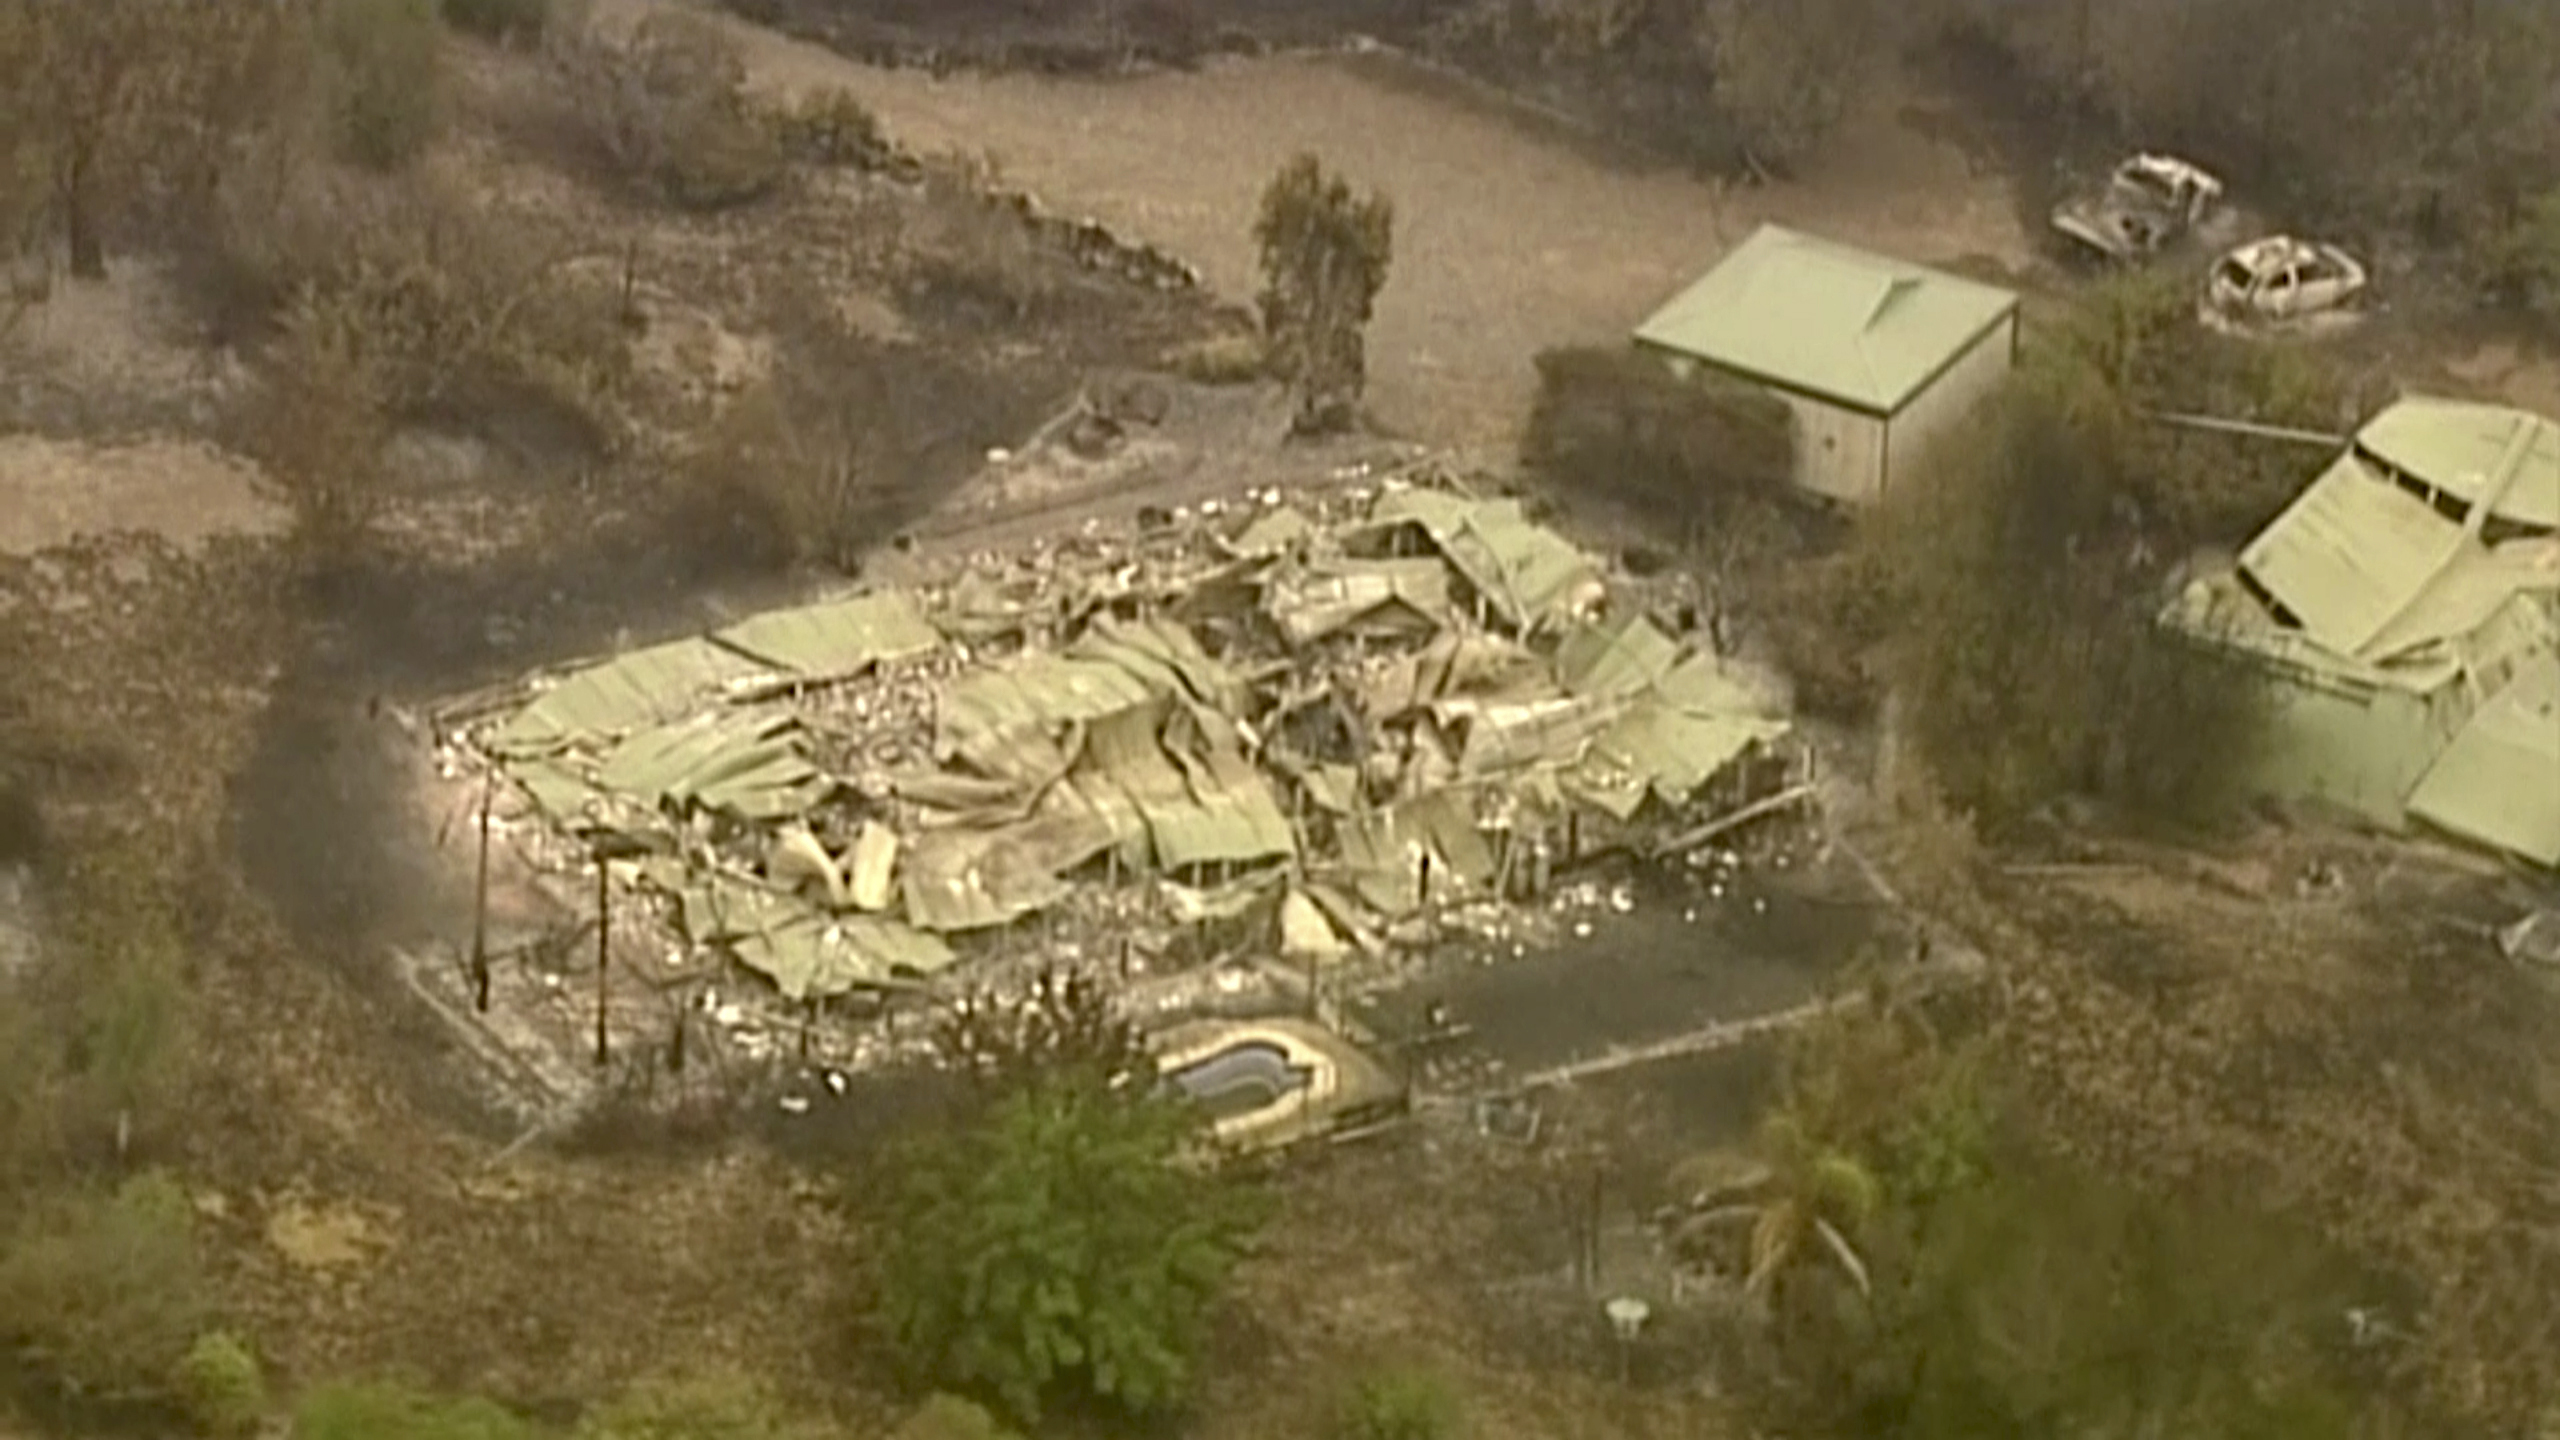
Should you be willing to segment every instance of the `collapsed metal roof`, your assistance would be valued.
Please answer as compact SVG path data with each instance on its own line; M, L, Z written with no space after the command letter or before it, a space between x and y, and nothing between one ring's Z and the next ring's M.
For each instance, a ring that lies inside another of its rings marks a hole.
M2560 681L2560 432L2552 421L2508 408L2418 397L2389 406L2239 557L2238 575L2255 586L2257 599L2202 584L2178 609L2181 622L2344 694L2393 692L2422 701L2426 724L2328 721L2280 727L2283 744L2318 752L2271 756L2274 772L2309 777L2335 771L2350 794L2376 790L2364 808L2396 815L2401 809L2447 832L2548 865L2560 864L2560 718L2551 692Z
M468 727L470 742L575 855L599 832L646 856L630 869L690 946L723 949L797 999L934 974L956 958L952 940L1060 906L1086 882L1160 884L1192 921L1271 908L1307 946L1317 924L1354 936L1443 895L1494 895L1544 827L1579 812L1602 824L1673 818L1737 757L1789 728L1763 687L1612 597L1601 566L1507 499L1396 485L1320 517L1269 504L1235 524L1166 540L1164 564L979 569L946 584L874 591L768 615L582 667Z

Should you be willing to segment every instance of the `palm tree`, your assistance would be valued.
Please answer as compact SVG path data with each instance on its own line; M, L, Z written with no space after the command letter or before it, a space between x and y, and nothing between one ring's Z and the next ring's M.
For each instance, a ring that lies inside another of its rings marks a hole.
M1745 1292L1757 1300L1768 1300L1781 1276L1819 1254L1838 1267L1866 1298L1872 1299L1872 1282L1866 1262L1847 1235L1876 1210L1882 1196L1878 1180L1858 1158L1816 1139L1797 1114L1783 1109L1766 1118L1749 1153L1717 1152L1683 1165L1673 1175L1690 1189L1695 1213L1678 1227L1676 1240L1693 1244L1726 1227L1749 1225Z

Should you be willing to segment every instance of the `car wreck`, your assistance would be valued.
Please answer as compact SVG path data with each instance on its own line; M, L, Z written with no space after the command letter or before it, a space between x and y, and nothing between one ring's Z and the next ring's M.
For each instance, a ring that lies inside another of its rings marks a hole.
M2195 231L2220 209L2224 188L2220 179L2194 164L2164 155L2144 153L2129 157L2116 166L2104 184L2093 191L2068 199L2051 212L2049 224L2057 234L2094 255L2113 261L2130 261L2152 255Z
M2227 251L2211 268L2199 306L2199 319L2210 328L2238 334L2321 333L2355 323L2367 300L2369 273L2362 262L2337 245L2278 234L2249 242Z

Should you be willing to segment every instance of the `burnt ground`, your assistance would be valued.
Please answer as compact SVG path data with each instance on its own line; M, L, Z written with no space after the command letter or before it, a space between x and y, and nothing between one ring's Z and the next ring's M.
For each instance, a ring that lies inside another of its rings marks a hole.
M166 586L172 630L207 624L262 636L264 651L216 644L171 657L155 631L85 657L124 676L150 670L196 698L153 690L149 721L193 748L166 761L210 788L191 813L222 809L243 885L221 909L221 979L207 994L208 1065L224 1079L174 1153L205 1198L242 1325L288 1379L394 1367L557 1412L671 1359L746 1364L801 1401L867 1426L889 1387L843 1365L844 1316L858 1300L858 1265L834 1262L841 1224L809 1205L809 1175L719 1114L680 1136L663 1128L520 1150L456 1074L451 1046L380 964L383 941L449 928L462 912L451 870L383 820L403 806L400 736L370 702L392 708L525 668L700 625L715 612L772 603L810 580L775 574L725 526L710 523L665 448L613 456L564 442L555 426L484 412L409 433L387 550L369 569L275 597L287 612L221 609ZM831 250L826 192L804 192L763 213L697 224L638 210L485 141L483 183L551 206L552 223L642 237L650 283L689 324L750 341L769 331L778 354L901 367L918 427L906 464L882 489L881 534L931 509L983 460L1051 414L1090 370L1143 364L1189 325L1187 303L1066 280L1028 317L881 278L860 310L888 333L801 351L775 313L795 292L759 278ZM1249 1321L1223 1346L1211 1434L1302 1433L1344 1373L1388 1337L1440 1362L1467 1365L1478 1344L1429 1277L1481 1190L1466 1161L1423 1181L1393 1153L1292 1182L1289 1217L1247 1284ZM1516 1423L1541 1436L1696 1433L1694 1409L1606 1399L1606 1374L1484 1375L1487 1394L1518 1396ZM1446 1210L1348 1256L1332 1246L1344 1216L1431 1193ZM880 1124L814 1163L824 1171L859 1161L898 1125L879 1096Z
M1028 0L726 0L727 7L749 20L821 42L870 62L937 68L1025 69L1086 76L1123 70L1133 63L1188 66L1210 55L1336 44L1356 34L1396 44L1419 44L1435 21L1460 9L1465 0L1115 0L1032 3Z
M1429 1090L1497 1089L1541 1072L1675 1039L1717 1024L1765 1016L1821 997L1844 970L1871 950L1891 923L1882 904L1845 865L1805 874L1789 851L1772 847L1759 851L1734 871L1704 874L1615 866L1578 876L1570 889L1596 891L1597 903L1570 909L1574 918L1552 942L1532 949L1499 937L1451 944L1405 987L1378 998L1363 1019L1384 1035L1408 1035L1420 1030L1421 1010L1437 1002L1466 1034L1455 1042L1433 1046L1416 1079ZM1644 1086L1647 1067L1637 1067L1621 1088Z
M845 1363L862 1238L808 1204L807 1174L715 1130L701 1147L500 1153L453 1094L437 1039L375 981L366 936L427 916L406 858L378 850L369 696L407 696L686 624L719 599L743 605L787 587L673 503L666 455L588 456L482 415L429 448L469 462L424 468L405 548L381 574L317 603L279 598L274 551L214 544L198 557L66 564L63 585L88 599L45 645L62 707L117 751L52 782L51 811L138 809L178 837L227 817L261 888L215 872L195 884L208 1081L146 1157L176 1162L197 1192L235 1319L287 1381L395 1367L559 1412L672 1358L751 1365L794 1397L866 1425L891 1393ZM2400 892L2307 929L2297 913L2153 856L2103 910L2077 880L1998 889L1978 927L2004 961L2050 952L2088 965L2064 990L2097 997L2037 1075L2111 1164L2243 1159L2461 1296L2540 1305L2530 1264L2552 1200L2536 1136L2560 1095L2548 1072L2543 1011L2501 987L2481 949L2390 928L2447 900ZM1560 1151L1522 1155L1425 1133L1307 1161L1283 1190L1286 1212L1220 1346L1197 1434L1251 1440L1319 1429L1341 1377L1384 1355L1450 1366L1486 1401L1477 1434L1569 1440L1724 1433L1716 1408L1616 1384L1614 1357L1587 1344L1589 1313L1508 1304L1505 1278L1552 1267L1557 1153L1614 1136L1620 1101L1698 1143L1736 1133L1771 1078L1766 1053L1737 1051L1586 1082L1558 1108ZM957 359L938 375L963 423L904 478L921 506L984 444L1008 443L1061 397L1078 365L1142 352L1162 311L1114 291L1018 323L973 300L935 301L881 280L856 309ZM877 84L940 134L1025 136L1040 181L1116 175L1133 213L1230 248L1242 223L1222 212L1232 151L1169 165L1154 151L1060 122L1115 91L1177 135L1203 114L1189 90L959 85L927 106L895 78ZM657 289L754 337L753 277L840 253L828 231L795 231L770 209L714 224L669 221L474 133L460 147L494 193L538 195L574 227L638 227L652 235ZM1853 143L1835 176L1771 192L1886 236L1952 213L2017 216L2007 185L1971 192L1948 179L1994 163L1893 124L1868 151ZM1380 376L1407 374L1417 434L1452 434L1421 361L1446 352L1519 362L1506 347L1616 327L1638 284L1569 299L1570 323L1488 331L1476 301L1524 271L1452 271L1399 323L1448 345L1380 345ZM1496 167L1599 215L1655 214L1565 145L1496 148L1458 114L1412 125L1412 171L1466 176L1478 202L1515 193L1476 179ZM178 367L112 383L48 370L34 426L52 435L197 425L194 351L153 349ZM1540 998L1503 995L1490 966L1477 1013L1524 1056L1574 1051L1589 1042L1547 1027ZM1360 93L1284 70L1226 72L1219 83L1261 84L1265 122ZM1709 260L1687 201L1665 207L1666 270ZM2295 1077L2276 1109L2199 1127L2210 1106L2268 1092L2253 1065ZM2535 373L2530 355L2477 362L2501 389ZM1064 165L1071 141L1105 152L1091 171ZM1459 208L1450 233L1500 229ZM112 354L84 336L53 359ZM1379 111L1322 118L1377 129ZM1042 184L1061 205L1093 192Z

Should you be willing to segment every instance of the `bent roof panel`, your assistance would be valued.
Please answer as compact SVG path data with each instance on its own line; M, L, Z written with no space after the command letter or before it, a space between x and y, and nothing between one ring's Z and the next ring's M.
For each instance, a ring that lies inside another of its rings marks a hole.
M2560 423L2534 413L2505 406L2424 396L2402 398L2376 415L2356 436L2357 445L2400 470L2473 504L2491 494L2493 514L2517 523L2560 529Z
M2342 456L2242 551L2240 566L2301 622L2304 634L2340 655L2356 656L2414 602L2462 546L2461 531L2419 499L2373 473L2353 453Z
M800 608L758 614L713 635L715 641L755 660L810 678L853 675L881 661L906 658L935 649L943 638L926 619L912 596L902 591L880 591Z
M1648 317L1634 333L1638 342L1880 415L1898 410L1963 349L2017 308L2017 296L2002 289L1766 224L1711 270Z
M690 637L632 652L573 672L537 696L495 731L487 743L496 752L514 754L534 753L574 743L598 745L680 717L730 683L756 674L756 664L701 637Z
M2560 655L2545 654L2523 667L2509 685L2480 709L2421 781L2409 800L2409 812L2452 834L2527 858L2542 866L2560 868Z
M2385 663L2424 647L2475 635L2520 596L2560 592L2560 540L2525 540L2490 548L2466 545L2442 573L2368 643L2361 658Z

